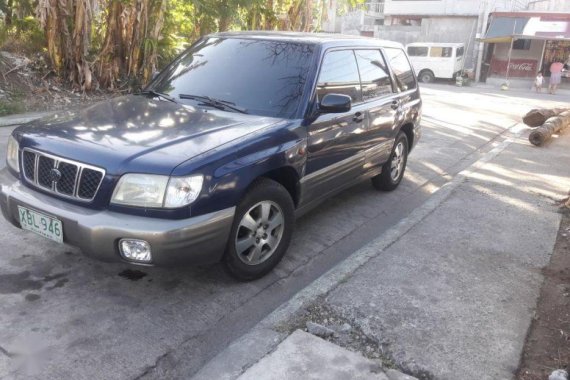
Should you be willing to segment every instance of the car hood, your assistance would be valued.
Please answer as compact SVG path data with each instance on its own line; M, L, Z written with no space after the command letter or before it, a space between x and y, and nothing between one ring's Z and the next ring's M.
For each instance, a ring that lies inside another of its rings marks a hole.
M191 158L276 123L280 119L196 108L163 100L153 99L140 95L131 95L116 98L76 111L64 111L47 118L41 119L20 127L15 132L22 148L28 147L70 159L105 168L111 174L121 174L127 172L150 172L158 174L169 174L179 164Z

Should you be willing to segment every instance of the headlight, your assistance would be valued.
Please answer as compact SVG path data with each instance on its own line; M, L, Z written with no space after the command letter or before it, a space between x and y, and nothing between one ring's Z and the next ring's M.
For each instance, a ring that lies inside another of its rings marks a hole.
M17 172L19 172L19 161L18 157L19 149L19 145L15 138L11 135L10 135L8 139L7 156L7 162L8 166Z
M111 203L140 207L159 208L176 208L188 205L195 201L201 190L203 182L203 175L197 175L186 177L172 177L156 175L140 174L127 174L122 176L114 191Z

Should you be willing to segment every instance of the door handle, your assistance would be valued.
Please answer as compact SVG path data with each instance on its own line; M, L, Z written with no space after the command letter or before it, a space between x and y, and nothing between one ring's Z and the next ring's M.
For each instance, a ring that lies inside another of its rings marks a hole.
M397 110L399 107L399 102L398 100L394 100L393 102L392 100L391 107L393 110Z
M364 119L364 115L360 112L356 112L353 117L353 122L358 123L362 122Z

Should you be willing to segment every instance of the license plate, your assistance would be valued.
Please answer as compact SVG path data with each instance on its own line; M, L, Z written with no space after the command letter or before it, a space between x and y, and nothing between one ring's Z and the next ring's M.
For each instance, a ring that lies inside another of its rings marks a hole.
M57 219L24 207L18 206L20 223L22 228L59 243L63 243L63 230L61 221Z

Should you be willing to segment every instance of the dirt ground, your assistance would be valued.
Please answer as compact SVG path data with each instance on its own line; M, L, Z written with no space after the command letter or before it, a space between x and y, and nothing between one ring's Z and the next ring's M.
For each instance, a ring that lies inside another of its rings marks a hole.
M532 324L527 337L520 366L517 375L517 380L545 380L554 369L564 369L570 372L570 222L570 209L564 207L560 208L563 216L552 258L549 266L543 269L545 281L541 290L541 294Z
M30 58L24 55L0 50L0 116L27 112L69 109L88 105L121 94L120 90L113 93L97 90L86 93L78 89L71 88L66 84L51 71L45 62L45 58L39 54Z

